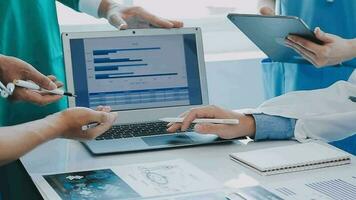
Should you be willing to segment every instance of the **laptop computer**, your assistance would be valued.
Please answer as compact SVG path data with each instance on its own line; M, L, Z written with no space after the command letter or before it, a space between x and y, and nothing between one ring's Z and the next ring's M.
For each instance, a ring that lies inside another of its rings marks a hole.
M167 30L157 29L148 29L102 32L81 32L63 33L62 35L66 75L67 89L75 93L77 98L69 98L69 107L80 106L94 109L100 105L107 105L112 107L113 112L118 112L119 117L114 126L108 131L94 140L82 143L94 154L102 154L159 149L226 142L214 135L200 135L191 130L183 133L166 133L166 127L167 123L159 122L159 118L176 116L190 108L208 104L208 97L205 66L204 62L201 29L197 28L184 28Z

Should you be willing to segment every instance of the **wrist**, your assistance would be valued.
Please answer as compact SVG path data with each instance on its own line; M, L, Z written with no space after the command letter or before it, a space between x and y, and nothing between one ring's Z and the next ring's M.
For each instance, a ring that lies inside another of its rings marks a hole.
M60 112L48 116L43 119L43 126L47 126L46 131L43 132L45 138L48 140L60 137L65 132L66 128L65 118L64 117L62 112Z
M3 64L5 60L5 56L1 54L0 55L0 75L3 74L4 69L3 68Z
M352 57L352 58L356 57L356 38L354 39L350 39L349 42L351 48L350 49Z
M250 137L254 137L256 130L256 125L254 117L251 115L245 115L240 119L240 123L243 124L245 124L246 130L245 129L246 136Z
M119 1L109 0L102 0L99 6L98 11L98 17L101 18L107 18L108 12L113 6L118 6L122 5L117 2Z

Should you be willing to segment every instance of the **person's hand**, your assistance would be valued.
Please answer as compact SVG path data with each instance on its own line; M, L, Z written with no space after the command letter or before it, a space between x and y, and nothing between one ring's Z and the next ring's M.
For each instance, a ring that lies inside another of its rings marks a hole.
M5 85L16 80L30 80L37 84L41 87L50 90L63 86L63 84L55 79L57 78L51 75L46 77L29 64L21 60L14 57L4 56L0 55L0 79ZM9 97L12 100L26 101L41 105L45 105L57 101L62 97L60 95L56 95L35 91L19 87L16 87L13 94Z
M356 56L355 48L354 50L353 45L356 40L347 40L335 35L323 32L320 28L316 28L314 32L317 38L325 44L321 45L308 40L298 36L292 35L288 36L285 42L286 45L294 50L315 66L319 68L321 67L339 64L343 62L351 59Z
M51 122L59 125L60 126L56 132L56 137L60 137L69 139L82 140L88 140L93 139L100 135L112 127L113 124L117 118L117 113L110 113L111 109L110 107L99 106L96 111L91 109L82 107L70 108L66 110L59 113L54 114L48 117ZM89 129L85 131L82 130L82 126L96 122L100 124L93 128Z
M262 7L259 9L259 11L261 15L270 16L274 16L275 14L275 12L273 8L266 6Z
M275 15L275 11L274 9L275 5L275 1L273 0L259 0L258 3L258 9L260 14L263 15L267 16L271 16Z
M140 7L126 7L117 3L113 0L102 0L99 9L98 13L99 17L106 18L111 25L119 29L136 28L148 28L150 24L156 27L163 28L179 28L183 26L183 23L179 21L163 19L150 13L144 9Z
M228 139L240 137L245 136L253 136L255 132L255 122L253 117L241 114L236 112L230 111L220 108L216 106L207 106L205 107L195 108L182 114L180 117L184 117L183 123L172 123L168 124L167 132L175 132L179 129L183 131L187 130L194 119L199 118L212 118L237 119L240 121L238 125L212 124L197 124L194 126L194 130L199 133L204 134L215 134L224 139Z

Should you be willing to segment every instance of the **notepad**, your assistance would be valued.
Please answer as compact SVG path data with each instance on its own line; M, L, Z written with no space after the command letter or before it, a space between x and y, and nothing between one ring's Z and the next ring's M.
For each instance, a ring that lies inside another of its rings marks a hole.
M252 169L262 175L270 175L284 173L314 169L342 165L351 163L351 159L350 155L342 151L332 147L313 142L305 143L273 148L263 149L245 152L242 152L230 154L231 159Z

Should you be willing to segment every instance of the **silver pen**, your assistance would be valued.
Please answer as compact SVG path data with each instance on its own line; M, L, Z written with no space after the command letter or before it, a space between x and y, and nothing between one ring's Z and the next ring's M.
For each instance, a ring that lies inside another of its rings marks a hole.
M53 94L62 95L72 97L77 97L76 95L69 92L67 92L61 89L47 90L43 88L42 88L38 85L31 81L15 80L14 79L13 84L19 87L25 88L38 91L42 91L47 92Z
M82 126L81 130L84 131L86 131L93 128L97 127L99 124L98 122L93 122L91 123L90 123L86 125Z

